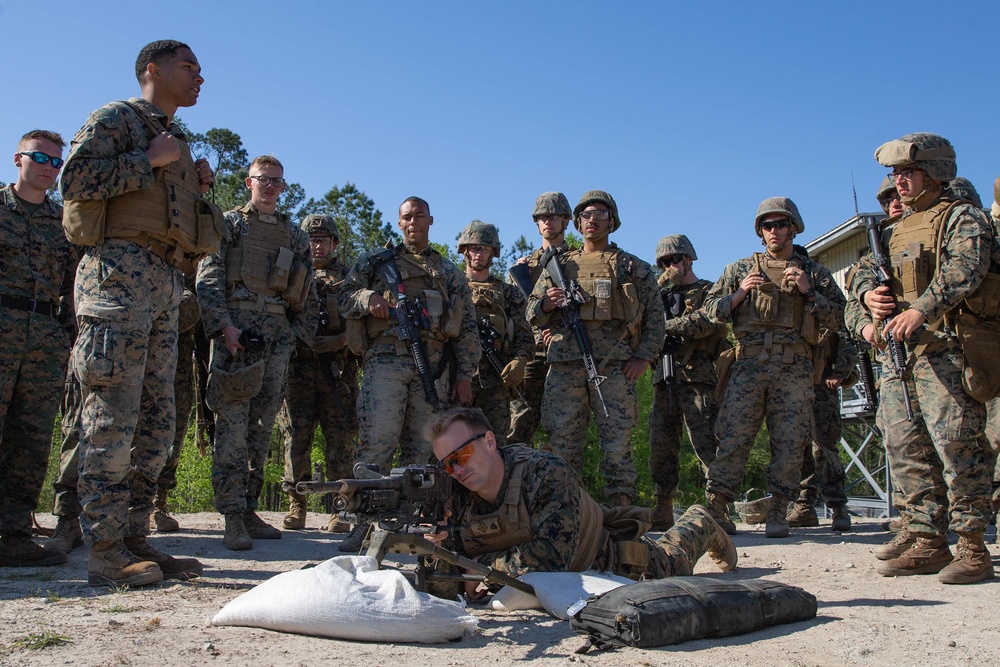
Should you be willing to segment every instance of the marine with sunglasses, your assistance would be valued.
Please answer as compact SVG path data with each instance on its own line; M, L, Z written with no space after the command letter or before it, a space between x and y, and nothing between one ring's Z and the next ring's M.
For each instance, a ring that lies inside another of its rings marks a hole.
M74 275L80 251L67 240L61 227L62 207L47 196L48 189L54 185L61 166L64 141L58 133L36 129L22 136L12 160L19 173L15 183L0 187L0 430L0 567L57 565L66 562L67 556L61 550L48 550L31 541L32 517L45 476L51 442L53 422L59 408L68 357L75 330L72 296Z
M703 308L714 320L730 323L737 342L736 354L715 427L720 446L708 472L707 493L711 515L733 535L736 529L728 514L728 505L736 496L743 481L747 459L761 425L766 417L770 441L771 460L766 472L771 501L766 522L765 536L773 538L789 536L786 514L789 501L798 495L804 443L811 440L813 389L813 347L818 342L821 329L841 330L846 299L826 267L793 252L793 238L804 231L804 222L794 202L786 197L771 197L760 203L753 227L766 250L728 265L707 294Z
M584 489L575 470L557 456L519 444L498 445L491 426L479 408L456 408L437 414L427 427L435 455L450 475L469 491L462 505L455 507L455 542L448 542L450 533L439 532L427 538L510 575L519 576L530 571L607 571L634 579L691 575L699 558L707 552L723 572L735 569L739 557L731 540L703 506L693 505L656 541L643 535L650 528L648 508L628 507L609 508L598 504ZM478 582L466 582L464 593L472 599L484 596Z

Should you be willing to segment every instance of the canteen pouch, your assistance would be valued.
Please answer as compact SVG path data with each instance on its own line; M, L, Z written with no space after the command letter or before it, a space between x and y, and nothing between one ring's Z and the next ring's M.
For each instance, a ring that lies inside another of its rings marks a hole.
M647 581L626 585L576 604L569 609L571 628L590 637L590 645L602 648L621 646L648 648L676 644L691 640L738 635L777 625L807 620L816 617L817 601L813 595L799 588L768 580L726 581L698 576L690 576Z

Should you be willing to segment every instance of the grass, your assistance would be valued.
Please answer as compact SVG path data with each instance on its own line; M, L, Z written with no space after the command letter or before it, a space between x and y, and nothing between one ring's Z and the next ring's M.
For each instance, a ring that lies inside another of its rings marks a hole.
M32 633L13 641L9 646L10 649L17 650L31 650L35 651L54 646L58 646L72 643L71 637L59 634L53 631L46 630L40 633Z

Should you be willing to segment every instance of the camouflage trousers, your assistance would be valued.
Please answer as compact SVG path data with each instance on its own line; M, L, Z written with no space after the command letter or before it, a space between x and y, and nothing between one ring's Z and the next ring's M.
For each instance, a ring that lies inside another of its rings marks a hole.
M70 366L65 379L61 423L61 445L59 469L53 484L54 490L54 504L52 514L59 517L75 519L79 517L82 511L77 490L79 475L79 426L82 403L81 386Z
M177 472L181 451L183 447L194 402L194 351L195 341L193 332L189 331L178 335L178 359L174 385L176 416L176 425L173 442L168 450L166 460L157 481L157 489L168 491L177 487Z
M543 357L536 357L526 365L524 380L520 388L525 399L516 399L510 402L511 426L507 441L517 443L532 444L536 432L541 422L542 403L545 381L549 366Z
M993 475L992 494L994 510L1000 510L1000 459L998 455L1000 451L1000 397L986 403L987 417L987 423L985 429L985 433L994 461L993 465L994 471Z
M768 492L794 499L798 495L804 443L810 438L813 396L812 358L795 355L793 363L783 363L780 353L762 361L755 357L737 360L732 367L729 381L715 428L719 443L716 457L709 467L707 491L732 499L736 497L744 478L747 460L762 423L766 420L770 442L770 462L766 470Z
M364 360L362 382L357 404L360 436L355 458L356 462L363 462L377 465L384 474L388 473L398 447L400 451L400 463L404 465L428 463L433 457L431 442L425 436L423 428L431 419L434 413L425 396L420 379L411 357L387 353L373 353L370 349ZM450 392L446 374L435 382L438 397L446 406ZM427 348L429 368L436 369L442 352Z
M635 384L625 379L622 360L609 362L603 372L607 379L600 386L610 416L605 418L599 398L593 384L587 380L586 372L581 361L551 363L546 382L542 407L542 422L551 435L550 440L542 445L542 449L555 453L574 469L582 474L586 430L591 412L595 417L601 451L601 470L606 484L605 495L624 492L631 500L636 497L636 471L632 458L631 430L637 422L638 414Z
M230 310L230 318L236 328L259 332L265 338L265 350L255 352L240 350L236 359L229 353L221 336L212 340L212 368L207 395L215 420L215 430L212 481L217 511L222 514L243 514L257 509L264 482L264 468L269 451L275 418L283 399L289 360L294 343L288 319L284 314L261 313L245 310ZM222 369L241 368L240 360L247 369L254 367L259 369L258 384L248 390L245 384L249 382L246 375L235 373L223 379Z
M949 528L956 533L979 534L985 532L988 518L992 512L991 487L995 463L984 433L986 422L986 407L963 392L961 381L964 361L960 349L939 348L927 351L915 359L909 386L914 421L908 422L900 382L890 368L885 367L881 386L881 406L885 445L894 480L910 515L910 530L922 534L945 535Z
M471 380L473 397L471 406L482 410L492 427L498 445L502 446L508 442L507 436L510 429L511 410L510 393L506 386L496 377L492 368L481 367L482 371L493 375L493 378L486 379L484 388L480 373L475 374Z
M59 408L71 340L66 331L54 317L0 307L0 536L18 535L31 536L31 514L35 509L44 481L52 439L53 423Z
M715 397L715 387L704 383L678 382L673 389L673 411L670 407L669 393L666 385L662 382L653 384L652 406L649 421L650 445L649 465L656 496L673 496L679 484L680 454L682 435L682 425L686 426L690 442L702 465L703 473L707 474L708 468L715 457L718 444L714 430L719 407Z
M181 275L160 258L131 242L115 239L87 250L76 271L75 296L79 333L71 355L71 364L81 384L83 400L80 419L78 490L82 507L81 524L90 541L117 541L124 537L148 535L158 477L175 432L174 379L176 359L178 307L182 292Z
M798 498L798 502L815 505L821 492L826 505L833 507L843 506L848 502L844 486L846 478L840 455L840 442L842 431L839 394L836 390L832 391L818 384L815 388L815 399L813 405L813 435L806 443L803 449L802 476Z
M299 355L290 362L286 396L279 419L285 448L285 463L282 487L287 494L293 492L296 482L311 480L313 438L317 425L321 428L325 442L325 479L333 480L351 478L355 451L355 440L358 430L356 411L358 384L356 374L340 375L336 361L330 362L335 376L336 388L331 387L320 366L323 362L317 356L307 357Z

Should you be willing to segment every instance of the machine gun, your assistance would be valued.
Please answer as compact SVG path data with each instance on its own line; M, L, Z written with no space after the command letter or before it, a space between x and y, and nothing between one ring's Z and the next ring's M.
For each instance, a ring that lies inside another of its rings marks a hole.
M607 378L599 374L593 357L591 341L584 322L580 316L580 305L587 301L577 281L566 279L559 261L559 249L550 246L544 250L540 258L540 263L545 268L556 287L563 290L565 297L559 306L564 326L572 331L583 359L588 381L593 383L606 417L610 417L600 386Z
M498 585L508 585L524 592L533 593L532 587L503 572L477 562L430 542L419 532L409 532L414 526L429 526L435 531L445 519L447 502L452 494L451 478L441 465L415 465L393 469L388 476L382 476L360 461L353 468L356 478L327 482L298 482L295 491L301 495L335 493L332 506L343 518L357 524L374 523L380 528L370 538L366 555L375 558L380 564L388 553L413 555L417 557L417 568L412 572L403 574L412 579L417 590L424 591L428 580L481 581ZM454 574L434 571L432 564L435 559L466 570L473 574Z
M437 395L423 342L420 336L420 329L430 329L430 319L425 306L419 297L410 297L405 292L402 278L395 260L395 251L388 248L368 256L369 270L376 273L391 294L396 304L391 310L396 320L395 332L398 338L406 344L410 351L423 388L426 400L434 412L438 412L446 408Z
M674 391L677 384L675 354L682 342L681 338L672 334L665 334L663 346L661 352L661 363L654 381L661 381L665 383L668 394L668 407L671 415L674 411ZM666 323L678 317L683 313L685 306L683 295L679 292L673 291L661 292L664 309L664 318Z
M866 222L866 228L870 249L872 253L876 278L879 286L889 287L891 292L891 266L890 261L882 248L878 221L870 217ZM889 335L886 339L888 354L893 369L900 379L907 417L911 423L914 418L906 378L907 354L904 342L896 340L894 336ZM893 315L883 322L883 329L898 312L898 305L893 298L894 308Z
M496 349L495 345L495 341L502 340L503 334L493 325L488 316L484 315L478 318L477 323L479 338L484 355L489 363L490 367L495 371L498 377L502 378L502 372L506 364L504 363ZM524 401L524 396L519 388L515 387L511 390L517 398Z

